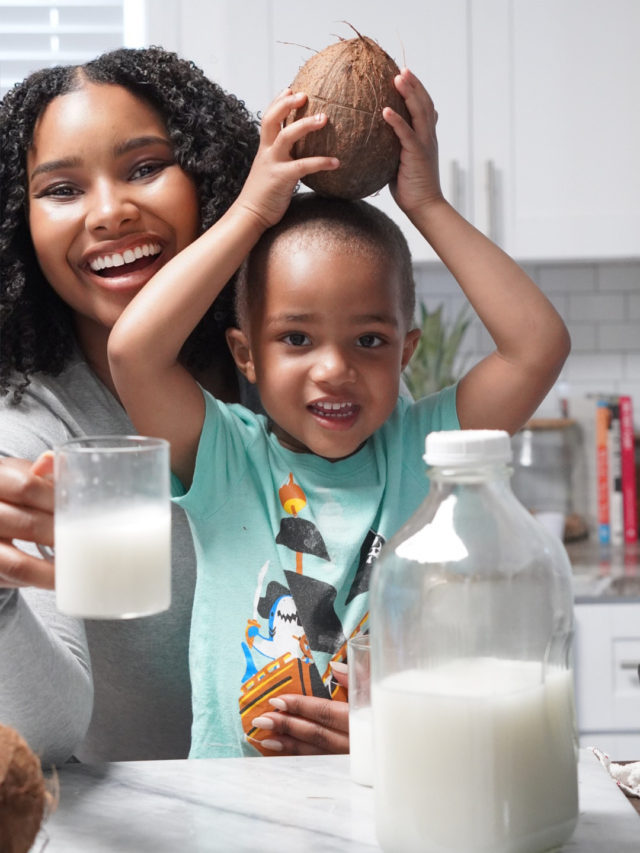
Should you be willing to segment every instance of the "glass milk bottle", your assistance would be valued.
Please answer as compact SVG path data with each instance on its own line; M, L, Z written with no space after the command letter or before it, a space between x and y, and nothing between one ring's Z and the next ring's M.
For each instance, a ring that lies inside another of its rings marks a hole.
M371 590L372 694L374 741L376 831L381 848L388 853L535 853L557 848L571 836L577 820L577 745L571 664L573 615L570 567L563 545L517 501L510 487L510 438L505 431L468 430L428 434L425 459L429 466L430 490L426 499L406 525L386 544L374 570Z

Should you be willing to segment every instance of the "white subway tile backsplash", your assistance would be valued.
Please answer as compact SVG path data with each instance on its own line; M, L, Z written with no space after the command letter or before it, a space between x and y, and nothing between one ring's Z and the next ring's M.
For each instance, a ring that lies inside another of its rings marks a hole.
M535 280L545 294L556 293L585 293L596 289L596 265L566 264L568 265L540 265Z
M627 311L626 315L629 320L633 320L640 321L640 292L635 292L627 295ZM640 283L636 289L636 290L640 291ZM640 322L638 325L640 335Z
M549 294L545 294L549 300L561 316L567 321L568 312L569 298L567 295L559 293L551 293Z
M572 293L569 297L567 314L564 319L569 321L596 322L606 320L623 320L625 316L625 302L623 294L603 293L590 293L582 294Z
M447 295L452 295L461 291L454 277L446 268L442 263L437 265L423 266L417 265L414 272L415 277L417 293L427 300L438 294Z
M617 383L608 383L594 382L593 379L587 380L580 380L576 379L568 382L568 393L573 396L577 396L596 393L618 393Z
M607 381L617 381L621 376L623 365L623 358L622 354L602 353L572 353L564 366L563 373L569 381L589 382L593 380L594 386L591 390L596 391L602 391L607 390Z
M630 380L640 382L640 353L629 353L625 356L622 380ZM640 408L640 398L638 401L638 405Z
M605 323L598 324L597 332L598 344L601 351L640 350L640 326L637 322L625 323Z
M596 323L586 324L581 324L567 323L568 328L571 338L571 352L589 352L596 349Z
M634 398L636 430L640 428L640 261L621 261L601 263L528 264L525 269L552 302L567 324L572 340L572 350L562 372L562 378L568 382L572 393L629 393ZM459 287L443 265L423 265L415 271L419 299L424 298L430 309L444 301L446 317L451 320L464 300ZM477 318L469 329L460 353L467 358L466 368L494 349L493 341Z
M602 264L597 267L597 286L599 291L627 291L640 290L640 263L634 262L624 263L612 263Z

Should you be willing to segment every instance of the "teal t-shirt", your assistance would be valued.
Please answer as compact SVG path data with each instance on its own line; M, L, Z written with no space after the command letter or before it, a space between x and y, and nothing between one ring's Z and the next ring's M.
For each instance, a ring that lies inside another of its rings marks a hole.
M205 392L206 412L191 489L173 499L186 510L194 537L198 569L190 639L190 668L193 696L192 758L271 754L259 744L270 733L253 728L251 720L273 709L268 700L286 692L338 698L340 691L331 685L330 659L345 660L347 637L367 627L370 572L382 545L405 522L427 495L428 481L422 456L427 432L460 428L455 407L456 385L415 403L401 398L387 422L353 455L337 462L284 449L269 430L266 419L238 405L224 405Z

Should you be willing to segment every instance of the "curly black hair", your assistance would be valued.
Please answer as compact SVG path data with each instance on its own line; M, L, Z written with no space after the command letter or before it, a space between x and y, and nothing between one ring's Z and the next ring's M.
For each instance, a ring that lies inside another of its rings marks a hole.
M0 395L13 389L15 400L19 400L33 373L40 371L54 375L63 369L73 351L74 340L70 309L48 284L38 265L29 232L26 157L32 142L36 122L52 99L79 88L85 78L96 83L120 85L155 108L164 119L178 165L195 180L199 198L201 227L204 231L226 211L240 191L252 163L259 141L258 123L239 99L225 92L192 63L159 47L140 49L118 49L80 66L60 66L39 70L12 88L0 102ZM230 358L222 330L233 323L233 298L231 281L187 341L180 356L187 366L198 371L218 361L222 369L228 368Z

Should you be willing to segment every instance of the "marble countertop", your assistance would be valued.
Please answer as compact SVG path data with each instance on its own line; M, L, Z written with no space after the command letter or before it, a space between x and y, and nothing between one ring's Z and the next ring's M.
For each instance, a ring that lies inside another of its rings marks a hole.
M590 539L567 544L566 548L572 565L574 594L576 603L640 603L640 542L623 546L603 545Z
M320 853L377 851L373 814L373 791L350 781L348 756L319 756L313 757L124 762L99 765L67 765L59 771L60 799L57 811L46 820L31 853L202 853L209 851L275 853ZM562 850L579 853L637 853L640 834L640 817L590 750L581 750L579 767L580 817L575 833Z

